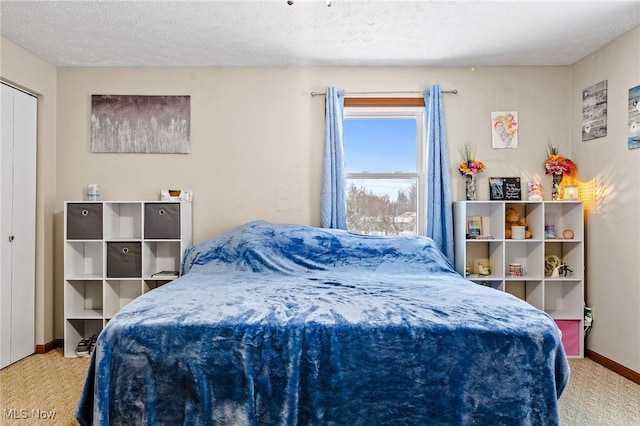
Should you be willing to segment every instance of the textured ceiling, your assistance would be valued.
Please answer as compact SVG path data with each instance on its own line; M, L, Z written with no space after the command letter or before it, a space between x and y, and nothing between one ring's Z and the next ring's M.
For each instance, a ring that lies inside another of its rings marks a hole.
M297 0L290 6L286 0L184 1L17 1L1 0L0 33L6 38L52 64L59 66L486 66L571 65L640 24L640 0L610 1L393 1L334 0L329 8L325 0Z

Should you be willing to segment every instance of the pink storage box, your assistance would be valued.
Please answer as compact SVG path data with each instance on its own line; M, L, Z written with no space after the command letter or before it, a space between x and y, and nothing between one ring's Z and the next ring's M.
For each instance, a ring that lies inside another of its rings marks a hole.
M582 330L580 330L580 320L557 320L555 321L562 334L562 341L565 351L568 356L580 356L580 340L582 337Z

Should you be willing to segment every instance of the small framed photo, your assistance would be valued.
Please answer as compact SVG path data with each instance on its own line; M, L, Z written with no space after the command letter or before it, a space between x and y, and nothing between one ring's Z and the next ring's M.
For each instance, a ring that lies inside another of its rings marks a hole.
M468 216L467 219L467 226L466 233L468 239L475 239L482 235L483 235L482 228L482 216Z

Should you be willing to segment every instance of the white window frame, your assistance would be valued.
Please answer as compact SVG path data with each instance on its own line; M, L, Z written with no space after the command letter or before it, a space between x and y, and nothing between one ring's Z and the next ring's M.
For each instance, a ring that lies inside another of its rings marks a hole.
M405 107L385 106L363 107L352 107L344 106L344 119L359 118L369 118L373 119L386 118L411 118L416 120L416 172L386 172L386 173L362 171L363 172L346 172L346 179L416 179L417 183L417 230L416 228L417 235L425 235L426 225L426 169L427 151L425 121L425 107Z

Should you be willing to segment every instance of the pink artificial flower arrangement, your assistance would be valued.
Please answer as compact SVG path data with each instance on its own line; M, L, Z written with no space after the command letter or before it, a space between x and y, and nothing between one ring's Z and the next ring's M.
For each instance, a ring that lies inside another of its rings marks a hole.
M544 162L545 174L550 175L570 175L577 171L577 165L571 160L558 154L558 148L549 143L547 150L547 158Z

